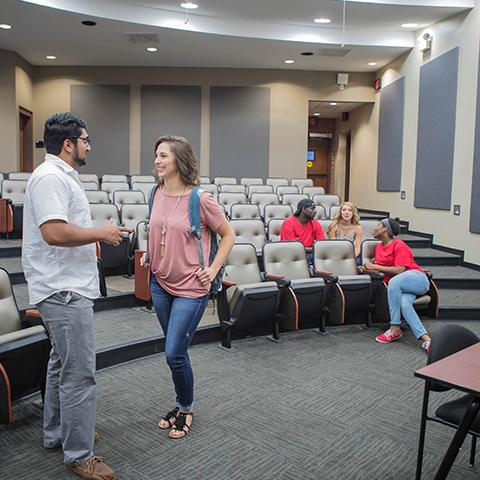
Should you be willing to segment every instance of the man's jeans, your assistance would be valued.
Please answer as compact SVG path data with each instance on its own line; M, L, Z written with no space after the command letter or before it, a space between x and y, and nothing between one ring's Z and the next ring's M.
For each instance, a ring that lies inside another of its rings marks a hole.
M394 276L389 280L388 287L388 300L390 315L390 323L396 325L400 325L401 321L401 314L412 330L417 339L426 334L426 330L414 309L413 303L417 296L425 294L429 289L429 281L425 273L418 270L408 270L400 274Z
M183 411L188 411L193 408L194 400L194 378L187 349L192 341L196 329L202 317L208 302L208 295L196 298L177 297L170 294L161 287L152 275L151 284L151 297L156 313L165 336L165 354L167 363L171 370L176 393L177 406Z
M93 301L73 292L63 291L49 297L37 305L49 334L52 346L48 365L44 409L44 446L49 449L62 445L65 463L78 464L84 462L93 455L93 441L95 425L96 407L95 358L96 353L94 329Z

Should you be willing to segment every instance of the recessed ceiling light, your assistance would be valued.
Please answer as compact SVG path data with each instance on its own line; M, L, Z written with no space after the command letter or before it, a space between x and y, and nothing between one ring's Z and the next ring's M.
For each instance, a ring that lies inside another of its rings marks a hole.
M8 24L0 24L0 29L8 30L12 29L12 26Z
M370 66L376 66L377 64L377 62L368 62L367 65Z
M83 24L81 25L88 26L95 26L98 24L95 21L87 20L80 22Z
M45 58L48 60L55 60L58 58L54 55L47 55Z
M289 59L283 61L285 62L283 63L288 64L294 64L295 62L295 60Z
M331 107L332 106L336 106L337 104L337 102L330 102Z
M180 4L181 7L187 9L194 9L198 8L198 4L191 2L185 2Z
M330 19L321 17L323 18L315 18L314 21L315 23L326 24L330 23L331 21Z
M312 115L316 116L320 116L320 113L316 112Z
M154 53L152 52L157 52L158 50L158 48L154 47L148 47L147 46L146 51L150 52Z
M415 28L419 26L418 24L414 23L405 23L401 25L404 28Z

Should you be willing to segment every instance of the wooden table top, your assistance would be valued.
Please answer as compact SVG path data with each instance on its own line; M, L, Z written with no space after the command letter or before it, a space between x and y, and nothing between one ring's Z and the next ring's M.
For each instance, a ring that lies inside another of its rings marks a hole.
M438 382L464 392L480 396L480 342L474 345L417 370L414 374L417 377Z

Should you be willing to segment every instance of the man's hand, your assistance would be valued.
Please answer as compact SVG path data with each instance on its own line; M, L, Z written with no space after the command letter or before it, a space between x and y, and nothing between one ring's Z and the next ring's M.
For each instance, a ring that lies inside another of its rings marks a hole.
M375 271L380 271L380 270L376 264L370 262L366 262L364 265L364 269L366 270Z
M113 225L113 219L111 219L106 222L104 226L100 227L101 229L102 240L106 243L114 246L118 246L122 241L124 234L127 233L127 234L132 232L132 230L126 227L121 227Z
M148 267L150 264L150 259L148 253L149 252L144 252L140 259L140 266L143 267Z
M200 281L203 285L208 285L213 282L216 276L217 272L210 267L207 267L203 269L198 269L196 273Z

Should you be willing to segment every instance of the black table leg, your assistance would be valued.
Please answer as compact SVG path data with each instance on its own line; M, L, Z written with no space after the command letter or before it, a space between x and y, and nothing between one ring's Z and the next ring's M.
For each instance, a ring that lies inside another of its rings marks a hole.
M480 398L474 398L466 409L464 416L454 436L444 457L435 477L435 480L445 480L454 462L459 450L462 445L467 434L480 408Z

